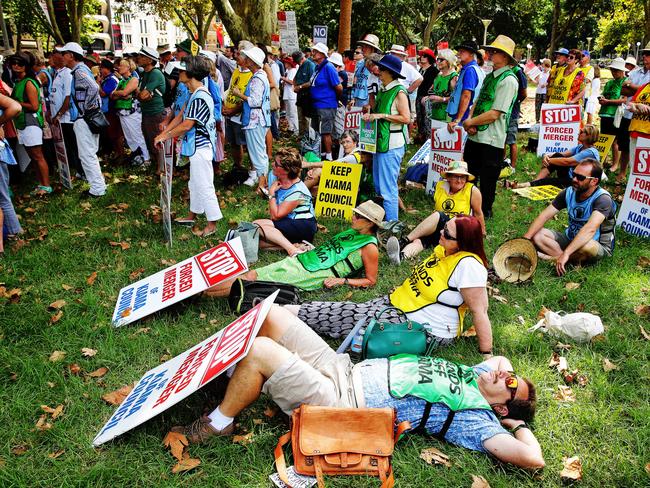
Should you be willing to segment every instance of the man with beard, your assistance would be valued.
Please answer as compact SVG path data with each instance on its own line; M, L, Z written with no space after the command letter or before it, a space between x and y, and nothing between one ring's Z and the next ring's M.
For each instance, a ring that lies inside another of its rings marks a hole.
M608 192L599 186L603 174L602 166L594 159L586 159L575 167L571 186L561 191L554 200L531 224L524 237L532 240L541 258L548 260L556 260L556 270L559 277L565 273L565 267L568 262L578 264L597 261L606 256L612 256L615 238L614 234L616 206ZM568 214L568 227L563 233L545 228L544 224L566 207Z

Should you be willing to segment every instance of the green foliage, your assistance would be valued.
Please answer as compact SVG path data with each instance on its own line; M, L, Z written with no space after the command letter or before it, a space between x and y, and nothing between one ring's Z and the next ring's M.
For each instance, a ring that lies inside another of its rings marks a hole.
M644 19L639 13L643 11L643 0L632 0L632 2L620 0L613 0L612 3L613 10L606 15L600 18L598 22L599 34L597 40L598 46L605 52L613 51L617 53L622 53L624 57L628 50L628 44L630 44L632 53L635 50L636 42L643 42L644 34Z

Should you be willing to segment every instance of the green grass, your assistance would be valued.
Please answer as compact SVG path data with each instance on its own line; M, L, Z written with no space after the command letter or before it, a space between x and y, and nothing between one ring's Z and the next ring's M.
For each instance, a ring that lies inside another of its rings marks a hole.
M195 419L207 397L202 390L154 419L96 450L90 446L93 438L116 408L103 403L101 396L141 377L144 372L160 363L162 356L179 354L233 320L224 300L193 299L120 330L109 325L118 290L131 282L128 274L142 267L146 276L166 267L160 260L182 260L218 242L216 235L207 242L175 227L175 244L170 251L162 241L162 229L147 214L160 197L154 177L129 180L123 168L103 168L122 182L111 184L107 196L83 209L78 198L79 190L52 195L47 202L20 197L17 205L30 239L39 236L39 229L47 228L47 237L29 241L20 250L9 250L0 263L0 278L7 290L21 288L19 301L3 300L0 315L0 486L177 486L181 484L216 487L270 486L267 476L274 472L272 449L286 427L279 415L269 420L262 413L271 400L263 397L239 418L240 429L254 432L253 444L242 446L223 438L189 451L203 461L199 468L186 474L172 475L173 459L160 442L171 426ZM614 487L648 486L649 479L644 467L650 460L649 342L639 333L640 324L650 331L647 319L634 315L634 306L648 303L649 273L636 265L639 256L650 256L649 242L619 232L615 256L591 268L571 269L564 278L555 277L552 266L541 262L533 282L522 286L498 284L507 304L490 299L490 315L494 329L495 353L511 357L518 372L532 378L539 388L539 407L535 427L548 467L535 475L496 463L487 456L421 437L408 437L400 442L393 459L398 486L471 486L471 474L484 476L493 487L559 486L563 456L580 456L584 470L583 486ZM587 345L575 345L565 354L570 366L589 376L587 387L575 387L576 403L558 403L552 395L563 380L547 364L557 340L528 332L542 306L572 312L582 309L600 314L606 329L604 339ZM520 235L545 204L519 198L499 188L494 217L488 224L488 256L505 240ZM224 236L229 220L250 220L265 215L265 202L241 187L231 196L220 190L226 206L217 236ZM379 283L373 291L354 291L352 300L362 301L385 293L409 274L409 263L393 268L382 253ZM480 361L475 338L465 338L440 354L470 364ZM430 212L431 200L414 190L401 193L407 204L419 209L420 214L402 216L411 226ZM452 459L452 468L427 465L418 458L421 448L437 446ZM45 433L34 430L43 405L65 405L64 412ZM69 374L68 365L76 362L86 373L105 365L111 371L100 380ZM523 154L516 177L523 182L538 170L535 157ZM328 486L378 486L376 478L328 479ZM187 181L175 178L173 209L180 215L187 210L181 196ZM305 293L303 299L341 299L349 290ZM50 325L49 303L64 298L63 318ZM323 221L330 235L346 227L341 222ZM55 349L68 353L62 362L52 363L47 359ZM261 265L281 258L280 253L261 253ZM602 359L609 358L619 369L604 373ZM99 350L96 356L87 359L81 355L82 346ZM123 252L108 241L127 241L131 247ZM123 213L113 213L108 205L128 203ZM85 280L95 270L99 276L91 287ZM567 292L566 282L579 282L580 288ZM11 451L21 444L28 450L19 456ZM66 451L54 460L47 455L62 449ZM320 233L316 240L321 243L328 235ZM561 228L564 217L553 224ZM135 332L145 326L149 332ZM85 236L71 235L84 230ZM27 192L27 183L18 192Z

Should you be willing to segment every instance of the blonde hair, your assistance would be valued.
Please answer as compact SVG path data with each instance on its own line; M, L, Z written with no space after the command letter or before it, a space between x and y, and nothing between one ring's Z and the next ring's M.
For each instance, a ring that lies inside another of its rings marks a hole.
M586 142L591 145L595 144L598 140L600 135L599 130L595 125L591 124L588 124L584 126L584 131L587 137Z
M550 68L552 65L550 59L543 59L542 63L544 67Z
M442 49L438 51L437 57L440 58L445 59L449 64L451 68L454 68L457 62L457 58L453 51L450 49Z
M125 65L127 65L131 73L132 72L136 70L136 66L134 62L131 59L123 58L118 62L118 66Z

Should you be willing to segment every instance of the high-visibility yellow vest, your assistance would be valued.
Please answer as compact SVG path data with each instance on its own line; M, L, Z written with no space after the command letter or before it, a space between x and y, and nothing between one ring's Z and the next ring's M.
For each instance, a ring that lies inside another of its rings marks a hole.
M445 188L445 181L441 180L436 185L434 196L434 211L438 211L443 212L450 217L454 217L458 215L471 215L471 196L474 185L468 181L461 190L452 195L447 192Z
M548 103L559 104L563 104L568 101L570 90L576 76L582 71L577 68L570 74L567 76L563 75L567 67L561 67L556 70L556 75L553 82L553 86L548 88L549 96Z

